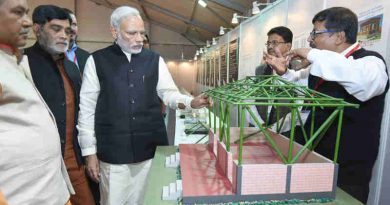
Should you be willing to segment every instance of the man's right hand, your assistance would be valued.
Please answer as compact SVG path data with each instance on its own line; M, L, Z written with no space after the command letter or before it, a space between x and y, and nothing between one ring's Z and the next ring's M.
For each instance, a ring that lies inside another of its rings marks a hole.
M99 162L99 161L96 154L92 154L94 155L89 155L85 157L86 165L87 172L91 179L97 183L99 183L100 179Z

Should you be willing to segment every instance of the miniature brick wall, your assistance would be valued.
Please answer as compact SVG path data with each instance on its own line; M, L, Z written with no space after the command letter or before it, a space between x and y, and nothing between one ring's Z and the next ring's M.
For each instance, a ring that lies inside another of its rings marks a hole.
M225 176L227 173L227 153L224 144L218 142L217 147L217 163L219 167L224 174Z
M291 165L291 182L290 191L291 193L310 192L331 192L333 187L334 173L334 164L328 163L312 163L308 164L295 164Z
M243 164L242 167L242 176L241 193L242 195L261 194L273 194L286 193L287 165L277 164Z
M229 179L230 183L233 183L233 167L234 169L233 162L233 156L231 152L227 152L227 178Z
M222 143L218 141L217 158L217 163L227 178L229 179L230 183L233 183L233 157L232 153L227 151L226 148L226 146Z

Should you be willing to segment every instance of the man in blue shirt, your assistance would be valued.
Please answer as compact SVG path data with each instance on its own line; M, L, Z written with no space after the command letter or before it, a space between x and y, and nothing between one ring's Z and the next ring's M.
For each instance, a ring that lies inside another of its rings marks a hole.
M78 34L78 26L76 17L74 13L68 9L67 8L63 8L70 16L72 20L71 26L72 32L70 36L70 39L69 48L66 52L66 55L69 60L76 64L79 69L81 74L83 73L84 67L87 59L90 55L90 53L82 48L78 47L76 43Z

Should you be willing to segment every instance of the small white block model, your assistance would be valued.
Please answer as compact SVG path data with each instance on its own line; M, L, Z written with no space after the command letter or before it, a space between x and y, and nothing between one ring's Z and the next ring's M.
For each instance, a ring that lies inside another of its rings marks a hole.
M180 162L180 155L178 152L174 154L167 157L166 156L165 165L166 167L170 167L175 168L179 166Z
M181 193L182 193L182 180L176 180L176 190Z
M182 197L182 180L176 180L176 182L172 183L169 184L169 186L165 186L163 187L162 198L164 200L177 200Z
M162 196L162 200L169 200L169 187L167 186L163 186Z

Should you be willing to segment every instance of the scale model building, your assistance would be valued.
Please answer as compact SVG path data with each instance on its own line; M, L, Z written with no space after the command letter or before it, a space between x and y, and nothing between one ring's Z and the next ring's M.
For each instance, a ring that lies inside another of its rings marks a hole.
M216 129L216 119L208 126L210 130L208 144L192 144L179 146L182 184L182 198L184 204L274 200L281 200L298 199L303 200L323 198L334 199L337 185L337 161L342 124L343 113L344 107L357 107L357 105L347 103L341 99L334 98L286 81L276 76L261 76L257 77L250 77L207 91L206 94L214 100L214 107L209 110L219 115L219 127ZM303 109L309 109L313 117L316 109L326 109L333 109L331 115L325 120L319 128L314 128L314 117L312 119L312 128L308 134L303 128L302 130L305 141L302 146L294 141L297 123L304 124L299 112ZM334 156L333 160L328 159L313 151L315 147L321 139L323 133L329 128L332 123L337 123L338 133L334 147ZM276 120L272 131L269 126L261 122L252 110L251 106L270 106L276 113ZM290 135L286 137L279 134L282 127L286 125L286 115L281 115L281 110L287 108L290 114ZM230 127L232 112L237 114L239 127ZM251 121L256 127L244 127L247 123L246 114L250 116Z

